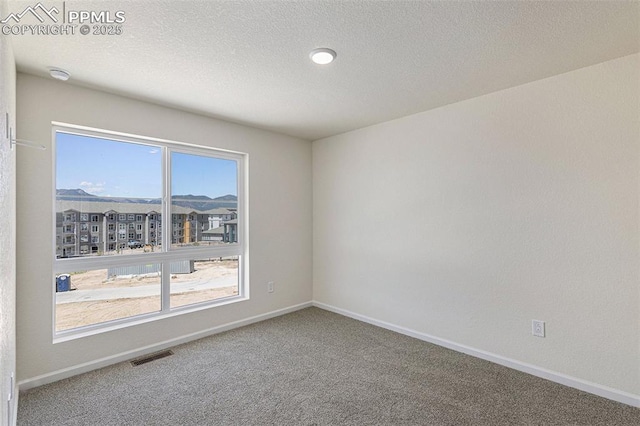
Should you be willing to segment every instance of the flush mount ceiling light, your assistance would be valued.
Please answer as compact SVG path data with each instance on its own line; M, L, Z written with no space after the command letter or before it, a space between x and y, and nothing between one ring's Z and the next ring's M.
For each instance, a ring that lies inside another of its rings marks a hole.
M331 63L335 59L337 55L335 51L331 49L327 48L318 48L311 51L309 55L312 61L317 64L321 65L325 65Z
M63 81L67 81L70 77L70 73L66 71L58 68L49 68L49 72L51 76L52 77L59 80Z

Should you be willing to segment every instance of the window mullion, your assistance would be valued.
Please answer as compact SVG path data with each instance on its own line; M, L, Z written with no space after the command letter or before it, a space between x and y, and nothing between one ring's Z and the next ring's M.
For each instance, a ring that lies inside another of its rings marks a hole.
M161 312L169 312L170 310L170 261L163 261L161 264Z
M167 253L170 249L171 241L171 173L170 150L166 147L162 147L163 190L162 205L162 251ZM167 313L170 309L170 262L164 261L162 265L161 283L162 311Z

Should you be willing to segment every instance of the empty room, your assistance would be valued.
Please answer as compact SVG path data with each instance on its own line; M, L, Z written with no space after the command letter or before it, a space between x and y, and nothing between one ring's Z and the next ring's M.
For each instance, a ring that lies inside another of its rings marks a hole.
M408 1L404 0L232 1L0 1L0 425L640 425L640 1Z

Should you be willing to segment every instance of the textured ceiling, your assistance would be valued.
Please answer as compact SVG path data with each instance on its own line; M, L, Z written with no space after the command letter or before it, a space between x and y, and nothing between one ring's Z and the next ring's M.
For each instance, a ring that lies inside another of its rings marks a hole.
M374 124L623 56L640 51L640 2L547 2L313 1L163 1L65 1L66 10L125 10L126 17L122 35L12 36L18 70L44 76L51 65L71 71L70 83L92 87L240 123L313 140ZM337 61L327 66L314 65L307 57L310 49L327 46L337 51ZM34 2L8 1L9 12L19 12ZM62 2L43 1L44 5L62 7Z

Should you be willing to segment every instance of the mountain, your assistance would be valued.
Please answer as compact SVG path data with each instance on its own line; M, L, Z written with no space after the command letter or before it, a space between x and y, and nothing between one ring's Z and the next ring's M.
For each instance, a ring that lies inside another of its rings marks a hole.
M94 202L108 202L127 203L160 204L160 199L129 198L121 197L103 197L88 193L81 189L56 189L56 199L59 200L73 201Z
M76 197L96 197L96 196L88 193L81 189L57 189L56 192L57 197L63 196Z
M228 194L230 195L226 195L214 198L215 201L232 201L237 202L237 196Z
M237 208L237 197L230 194L214 198L202 195L195 195L189 194L187 195L176 195L172 196L172 203L176 205L201 211L219 208ZM149 204L160 204L160 199L131 198L121 197L102 197L91 194L81 189L56 189L56 200L94 202L126 203Z
M172 196L172 204L184 207L191 208L202 211L219 208L237 208L237 197L233 195L226 195L214 198L213 199L207 196L201 195L195 195L190 194L186 195L176 195Z

